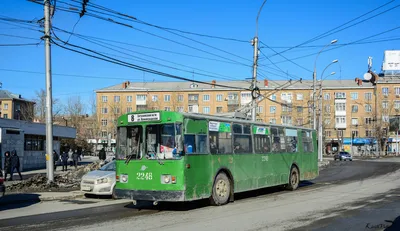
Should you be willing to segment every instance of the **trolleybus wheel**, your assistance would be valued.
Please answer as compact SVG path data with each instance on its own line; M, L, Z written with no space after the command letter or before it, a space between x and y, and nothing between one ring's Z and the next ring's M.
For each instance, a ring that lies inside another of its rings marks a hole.
M212 194L212 200L213 204L218 205L223 205L227 203L228 202L231 190L231 186L230 181L226 174L222 172L217 175L217 176L214 182L214 184Z
M297 189L299 185L300 178L298 169L297 168L293 166L291 169L290 174L289 180L289 184L287 186L288 189L293 191Z

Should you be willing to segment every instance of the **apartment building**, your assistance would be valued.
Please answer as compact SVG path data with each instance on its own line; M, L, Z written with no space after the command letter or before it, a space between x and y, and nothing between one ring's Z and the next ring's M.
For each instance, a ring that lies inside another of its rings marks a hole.
M9 119L24 120L29 121L33 121L34 117L34 106L35 102L22 98L22 96L17 94L14 94L6 90L0 90L0 118Z
M192 113L217 114L221 113L232 112L251 102L251 92L235 88L249 88L250 83L246 81L226 81L217 83L214 79L209 85L186 82L157 82L137 83L128 82L97 90L97 104L98 120L104 138L110 134L114 139L116 132L116 119L124 113L149 109L185 112ZM399 76L381 77L376 87L378 94L374 94L375 87L368 83L358 86L354 80L323 80L322 85L322 110L317 106L317 112L322 111L324 139L327 152L337 149L339 145L344 145L344 149L348 149L350 144L362 147L357 149L360 153L368 150L375 142L369 138L380 137L388 140L393 133L389 133L389 119L400 114L400 81ZM269 81L265 80L258 83L262 96L258 99L257 120L272 124L282 124L312 127L313 104L312 81L294 82L290 84L286 81ZM320 83L318 81L317 96L318 100ZM217 85L233 86L231 88L222 87ZM287 87L279 88L286 83ZM354 139L349 141L353 134ZM391 141L397 142L392 137Z

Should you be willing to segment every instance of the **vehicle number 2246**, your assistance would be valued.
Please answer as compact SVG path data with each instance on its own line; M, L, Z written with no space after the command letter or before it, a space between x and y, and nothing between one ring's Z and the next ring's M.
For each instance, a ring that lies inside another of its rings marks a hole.
M138 172L137 174L137 178L135 179L140 180L152 180L152 173L150 172L145 173L143 172Z

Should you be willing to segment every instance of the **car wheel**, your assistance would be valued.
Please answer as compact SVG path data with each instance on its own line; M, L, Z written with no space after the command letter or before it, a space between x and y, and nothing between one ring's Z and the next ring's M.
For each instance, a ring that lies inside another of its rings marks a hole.
M113 200L114 198L114 200L118 198L116 198L115 189L115 185L112 190L112 195L111 196Z

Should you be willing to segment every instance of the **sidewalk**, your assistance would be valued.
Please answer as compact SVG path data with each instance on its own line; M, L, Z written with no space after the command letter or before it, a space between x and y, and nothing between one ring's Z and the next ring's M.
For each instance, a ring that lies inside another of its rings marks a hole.
M33 170L21 172L21 173L23 180L29 179L30 178L38 174L41 174L46 175L47 170L45 169L40 169L36 170ZM96 156L87 156L83 157L82 161L80 161L79 166L86 165L94 162L98 160L98 157ZM4 184L7 186L16 182L20 181L20 177L19 177L18 173L14 172L13 177L13 181L5 181ZM58 175L64 173L62 170L62 166L56 166L56 170L53 174ZM75 168L68 165L67 171L68 169L68 171L73 169ZM9 179L9 176L6 177L8 178L7 180Z
M20 203L34 203L46 201L59 200L73 199L78 198L82 198L84 195L84 193L80 191L72 191L68 192L49 192L27 193L23 193L7 194L7 191L5 196L1 198L0 199L0 206L3 205L15 204Z

